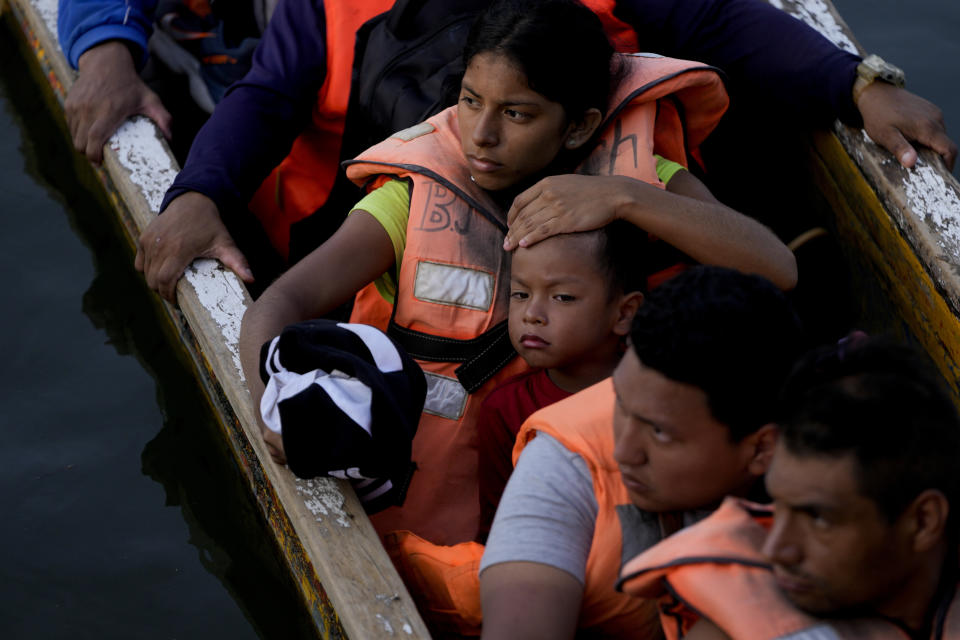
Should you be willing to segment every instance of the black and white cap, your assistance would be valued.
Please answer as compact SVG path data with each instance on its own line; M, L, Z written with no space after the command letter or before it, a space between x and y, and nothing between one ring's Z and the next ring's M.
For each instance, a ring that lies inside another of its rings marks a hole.
M418 364L381 331L371 326L320 319L290 325L260 350L260 375L266 385L260 407L262 418L269 429L281 434L289 468L298 476L306 478L326 475L350 480L369 514L402 503L414 468L411 458L412 443L420 418L426 393L425 377Z

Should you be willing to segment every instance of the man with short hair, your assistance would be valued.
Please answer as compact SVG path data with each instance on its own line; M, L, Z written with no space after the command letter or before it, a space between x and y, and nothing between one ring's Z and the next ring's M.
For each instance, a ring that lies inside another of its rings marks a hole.
M535 413L522 426L513 455L517 465L500 504L480 568L484 638L571 638L577 630L605 637L654 638L660 634L652 605L637 602L612 589L622 562L667 535L708 515L728 493L749 497L758 489L774 445L772 421L776 393L801 349L802 336L798 320L785 297L770 281L717 267L696 267L655 288L636 314L627 351L611 378Z
M693 625L686 638L747 637L760 625L769 630L765 637L866 637L960 638L960 603L957 599L957 517L950 505L960 505L960 476L955 471L960 455L960 417L940 378L929 363L910 349L881 340L862 339L819 350L803 359L785 388L779 438L765 483L774 503L769 531L749 512L750 506L730 501L714 516L630 562L624 570L623 590L645 597L659 595L662 611L669 607L674 621L681 609L707 619ZM669 638L674 625L664 625Z

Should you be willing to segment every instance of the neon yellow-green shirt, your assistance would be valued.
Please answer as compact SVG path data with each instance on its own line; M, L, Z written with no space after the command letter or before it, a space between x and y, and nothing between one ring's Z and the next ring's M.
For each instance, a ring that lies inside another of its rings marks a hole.
M390 238L395 254L395 266L375 280L376 287L385 300L392 303L395 299L397 276L397 267L401 262L405 246L410 203L409 185L405 180L396 179L388 181L368 194L356 204L350 213L360 210L366 211L380 223ZM655 154L657 175L663 184L667 184L677 172L685 168L679 164Z

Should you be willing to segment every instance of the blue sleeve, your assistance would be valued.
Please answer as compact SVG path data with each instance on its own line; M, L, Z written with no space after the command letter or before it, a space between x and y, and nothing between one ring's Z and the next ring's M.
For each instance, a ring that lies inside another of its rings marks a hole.
M851 95L859 57L838 47L804 23L760 0L618 0L615 14L637 30L640 50L700 61L722 68L728 76L728 89L733 100L757 100L783 112L786 117L798 117L811 124L823 125L837 118L859 127L861 120Z
M193 142L184 166L165 195L161 211L176 197L187 191L195 191L205 194L215 202L222 215L245 206L267 175L289 152L294 140L308 123L319 90L325 78L325 20L322 0L280 0L254 54L250 71L229 89Z
M145 63L147 55L147 41L152 30L152 18L157 0L59 0L58 13L58 38L62 49L70 65L76 70L80 55L90 48L107 40L123 40L132 46L131 50L139 49L139 55L133 54L138 67Z

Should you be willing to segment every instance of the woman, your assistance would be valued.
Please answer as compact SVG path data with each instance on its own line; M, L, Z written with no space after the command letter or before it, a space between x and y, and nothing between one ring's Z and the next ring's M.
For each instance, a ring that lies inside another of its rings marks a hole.
M792 255L768 229L718 203L698 180L682 170L669 178L675 164L655 160L654 147L683 162L686 142L698 143L713 126L727 104L719 79L710 68L680 61L616 56L596 15L574 0L504 0L494 3L476 22L464 51L465 72L457 105L373 147L348 165L348 174L355 182L376 187L354 210L334 236L270 286L246 314L241 335L241 356L253 400L259 402L258 353L261 345L290 323L327 314L364 290L355 303L352 321L390 326L390 332L421 364L428 378L428 399L414 445L415 472L403 508L393 507L371 518L380 533L409 528L430 541L448 545L473 538L477 525L476 455L472 447L475 412L488 390L526 367L511 349L506 334L508 273L504 242L508 210L517 195L549 176L577 171L606 177L564 176L559 184L577 191L586 187L595 205L589 224L596 226L622 216L696 259L765 275L784 287L793 286L796 274ZM279 435L263 433L277 462L285 460ZM550 233L569 231L561 224L547 223Z

